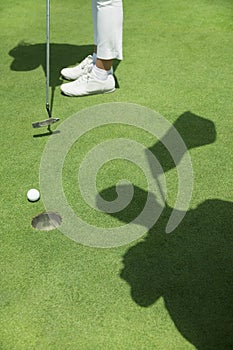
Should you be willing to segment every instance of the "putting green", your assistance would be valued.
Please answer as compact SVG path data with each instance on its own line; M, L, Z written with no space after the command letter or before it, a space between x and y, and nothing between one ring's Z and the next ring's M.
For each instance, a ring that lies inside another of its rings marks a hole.
M51 89L53 116L61 119L52 128L58 130L60 124L79 111L106 103L132 103L148 108L162 115L182 136L191 157L194 179L192 198L185 218L172 234L165 234L166 225L176 202L179 181L173 159L164 145L166 138L158 139L151 132L121 124L103 126L88 132L75 142L66 157L62 171L62 185L67 200L76 214L93 226L114 228L129 223L141 210L148 197L148 184L144 172L129 160L114 159L100 168L97 178L97 191L108 201L116 200L116 183L124 178L134 184L134 197L132 203L122 211L114 213L99 213L85 203L78 185L78 168L90 150L102 142L123 138L139 143L156 157L164 172L167 191L166 206L156 223L144 236L123 246L106 249L84 246L71 240L57 229L49 232L34 230L31 225L32 218L44 211L43 198L33 204L27 201L27 191L31 188L39 188L40 160L50 136L63 142L62 132L49 136L42 136L46 129L33 129L31 123L47 118L45 107L45 2L9 0L1 5L1 58L0 62L1 148L0 186L1 202L0 247L0 350L52 349L89 350L93 349L226 350L233 348L233 339L232 224L232 178L233 150L232 93L233 80L232 71L233 43L232 23L233 7L231 0L197 1L178 0L137 2L130 0L124 0L124 61L117 65L115 73L119 88L112 94L70 99L61 95L59 89L61 82L59 72L62 67L75 64L92 51L92 27L91 4L83 0L51 1Z

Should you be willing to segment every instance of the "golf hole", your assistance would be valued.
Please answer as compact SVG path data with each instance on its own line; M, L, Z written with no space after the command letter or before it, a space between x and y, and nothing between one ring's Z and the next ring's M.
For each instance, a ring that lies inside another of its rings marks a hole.
M62 217L58 214L54 212L45 212L38 215L32 219L32 227L38 230L47 231L53 230L60 226L62 222Z

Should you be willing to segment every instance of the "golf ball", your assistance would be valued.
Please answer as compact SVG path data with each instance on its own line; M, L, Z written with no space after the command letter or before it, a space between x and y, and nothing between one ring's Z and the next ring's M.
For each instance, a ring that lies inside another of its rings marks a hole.
M27 197L29 201L34 202L38 200L39 200L40 196L40 192L36 189L30 189L27 193Z

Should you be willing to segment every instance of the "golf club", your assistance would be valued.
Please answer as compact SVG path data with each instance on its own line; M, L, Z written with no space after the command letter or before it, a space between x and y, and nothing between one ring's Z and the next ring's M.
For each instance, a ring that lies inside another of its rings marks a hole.
M49 119L37 122L33 122L32 125L33 128L37 128L41 127L48 126L49 133L50 132L52 132L50 128L51 124L55 123L55 122L59 121L59 118L53 118L52 115L49 102L49 93L50 73L50 0L46 0L46 108L48 115Z

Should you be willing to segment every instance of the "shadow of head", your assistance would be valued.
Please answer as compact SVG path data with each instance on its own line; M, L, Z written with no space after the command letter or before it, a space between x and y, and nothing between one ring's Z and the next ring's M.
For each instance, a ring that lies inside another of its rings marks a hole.
M184 155L184 152L190 150L194 148L199 147L213 143L216 139L216 131L214 123L210 120L199 116L188 111L178 117L178 118L175 122L162 138L151 147L149 149L156 157L162 166L164 173L172 169L178 165ZM168 147L175 152L176 160L176 165L170 151L169 153ZM148 158L151 169L152 174L156 177L156 172ZM182 140L186 146L184 148L182 145ZM180 141L177 136L177 132L180 137Z
M191 148L199 147L213 143L216 139L216 131L214 123L210 120L199 116L189 111L184 113L175 121L174 126L177 130L181 136L185 143L188 150L193 149Z

